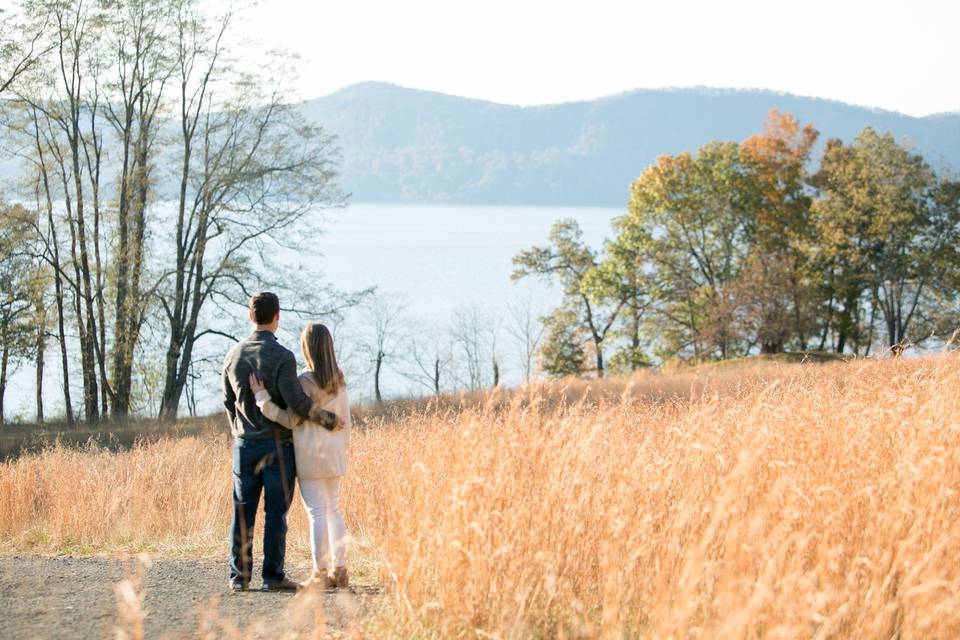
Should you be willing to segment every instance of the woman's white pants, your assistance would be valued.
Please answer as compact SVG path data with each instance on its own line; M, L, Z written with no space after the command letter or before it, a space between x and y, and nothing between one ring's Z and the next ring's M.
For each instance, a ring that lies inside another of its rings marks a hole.
M346 563L347 540L346 527L339 506L340 477L333 477L313 480L299 479L301 497L309 519L311 548L315 570L323 570L329 567L328 562L332 559L334 567L343 567Z

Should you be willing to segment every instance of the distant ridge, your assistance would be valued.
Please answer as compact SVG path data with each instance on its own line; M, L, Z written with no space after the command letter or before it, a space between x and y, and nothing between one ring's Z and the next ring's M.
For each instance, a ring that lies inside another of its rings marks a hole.
M788 111L819 128L823 139L836 136L849 141L865 126L888 131L917 148L934 166L960 166L960 114L946 114L917 118L894 112L769 91L708 88L638 89L598 99L539 106L514 106L408 88L381 82L364 82L302 104L305 115L341 138L344 184L357 201L399 201L566 205L623 205L630 182L660 154L693 150L709 140L740 140L760 130L770 108Z
M960 167L960 114L941 114L919 118L885 110L854 106L835 101L760 90L741 90L700 87L668 89L638 89L597 99L538 106L515 106L409 88L381 82L363 82L300 105L307 118L338 135L343 158L342 180L356 202L442 202L503 204L582 205L624 205L630 182L659 155L691 151L711 140L740 140L760 131L770 108L788 112L820 129L822 141L833 136L850 141L865 125L889 133L917 148L935 167Z
M524 105L494 101L481 98L444 93L438 91L408 87L389 82L370 80L347 85L327 95L306 101L322 100L341 93L361 91L390 91L411 92L472 102L476 102L514 108L538 108L598 102L622 98L637 94L689 94L705 96L719 96L753 94L763 94L771 97L814 101L859 109L870 112L916 119L931 118L943 116L960 115L960 109L954 111L938 112L919 117L880 107L843 102L835 99L797 94L791 92L753 87L745 88L717 87L705 85L677 86L670 86L654 88L633 88L591 98L566 100L554 103L532 104Z

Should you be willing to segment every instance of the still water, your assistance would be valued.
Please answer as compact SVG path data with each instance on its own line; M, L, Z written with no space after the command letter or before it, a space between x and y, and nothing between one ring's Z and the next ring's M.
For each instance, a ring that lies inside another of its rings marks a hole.
M400 293L410 301L410 311L416 315L443 322L455 307L474 303L499 308L520 290L529 288L534 283L516 285L511 283L512 257L522 250L537 244L545 244L551 227L559 219L572 218L577 220L589 245L598 249L611 233L611 219L621 213L617 209L597 208L517 207L494 206L357 204L331 215L319 248L323 255L322 268L333 284L345 290L376 286L382 291ZM560 294L541 285L533 290L550 301L555 301Z
M332 283L341 289L352 290L375 286L378 292L405 301L404 317L414 333L448 331L452 315L465 307L479 308L502 323L498 345L503 382L516 385L522 378L522 360L505 324L511 322L507 306L527 303L540 315L559 303L561 290L530 277L518 283L511 282L512 257L525 248L546 243L551 226L558 220L571 217L579 222L585 242L598 250L611 234L611 219L622 213L618 209L510 206L356 204L330 217L318 248L322 253L321 268ZM355 395L368 396L373 392L368 359L356 352L345 368L353 377ZM386 366L382 382L387 395L405 395L419 390L400 374L405 365L398 359ZM339 350L345 354L356 351L348 341L362 342L363 320L358 314L347 318Z

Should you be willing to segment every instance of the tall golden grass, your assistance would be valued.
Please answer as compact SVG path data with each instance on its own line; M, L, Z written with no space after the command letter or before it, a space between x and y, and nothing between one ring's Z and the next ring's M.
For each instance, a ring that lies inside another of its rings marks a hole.
M672 400L664 393L653 400L622 382L599 383L570 402L557 402L557 389L537 386L460 409L420 409L357 432L343 501L351 531L371 541L392 606L376 628L401 636L496 637L951 638L960 632L960 358L945 356L911 361L876 361L767 368L762 376L731 370ZM189 438L163 441L117 454L54 449L0 466L0 544L7 548L53 549L72 546L102 550L198 553L223 548L228 515L229 455L225 439ZM295 512L294 536L303 545L304 520Z

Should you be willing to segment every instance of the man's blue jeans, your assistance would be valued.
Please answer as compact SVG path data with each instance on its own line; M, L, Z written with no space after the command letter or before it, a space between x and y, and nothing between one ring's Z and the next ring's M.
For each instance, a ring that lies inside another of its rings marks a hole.
M254 524L262 492L265 496L265 515L262 576L264 583L277 583L285 578L284 567L287 515L292 499L296 474L293 444L289 441L235 438L233 449L233 511L230 564L230 581L249 585L252 572L252 552Z

